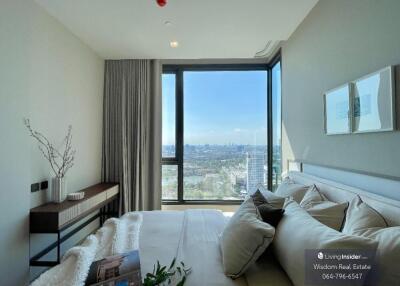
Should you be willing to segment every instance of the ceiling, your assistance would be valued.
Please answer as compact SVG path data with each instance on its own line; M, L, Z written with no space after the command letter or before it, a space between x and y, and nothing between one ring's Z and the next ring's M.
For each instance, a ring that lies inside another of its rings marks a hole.
M107 59L134 58L183 59L214 58L253 58L256 52L264 49L269 40L275 42L287 39L311 10L318 0L169 0L166 6L160 9L155 0L34 0L100 55ZM170 41L178 41L179 45L176 49L170 47ZM165 25L166 21L171 21L172 25Z

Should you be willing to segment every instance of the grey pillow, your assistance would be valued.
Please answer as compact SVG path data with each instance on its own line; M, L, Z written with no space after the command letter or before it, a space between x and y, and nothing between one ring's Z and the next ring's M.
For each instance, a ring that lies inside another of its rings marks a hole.
M306 210L309 214L320 222L324 224L329 227L339 231L342 228L348 206L348 202L342 203L337 203L329 201L318 189L315 185L308 190L299 205Z
M234 279L239 277L244 274L248 267L252 265L265 250L274 238L275 228L268 224L262 221L254 203L252 198L247 198L242 204L232 217L226 226L221 236L220 242L222 254L223 266L225 274Z
M277 227L272 249L276 257L283 268L290 278L294 285L305 285L305 251L308 249L352 249L375 250L378 243L374 240L356 236L347 235L330 228L322 224L312 217L294 201L289 198L285 204L285 213L281 221Z
M284 203L286 198L278 195L277 194L270 191L260 191L261 193L265 198L268 203L274 207L280 209L283 207Z
M275 192L275 194L281 197L287 198L292 197L296 202L300 203L308 189L311 187L300 184L295 183L293 180L288 177L286 177Z
M382 228L376 227L359 230L354 232L353 235L358 235L369 238L373 239L379 242L377 250L376 257L378 265L378 270L379 270L377 279L378 285L400 285L400 273L399 269L400 261L400 226L395 227L390 227Z
M274 207L279 209L282 208L285 202L286 198L278 195L268 190L256 190L260 192L268 203ZM251 195L249 194L245 197L245 201L246 200L255 194Z
M252 195L251 196L256 207L263 221L275 227L277 226L283 215L284 211L283 209L274 207L270 204L268 202L259 190L258 190Z
M365 202L357 195L351 202L347 212L345 224L343 230L344 233L370 238L379 242L376 256L379 268L378 281L378 285L400 285L400 274L399 270L400 260L400 226L394 227L389 227L383 216Z
M342 231L348 234L352 234L358 231L365 229L376 227L381 227L379 228L387 227L388 225L384 218L374 209L370 206L364 202L362 200L359 196L355 196L350 203L349 207L347 211L344 226Z

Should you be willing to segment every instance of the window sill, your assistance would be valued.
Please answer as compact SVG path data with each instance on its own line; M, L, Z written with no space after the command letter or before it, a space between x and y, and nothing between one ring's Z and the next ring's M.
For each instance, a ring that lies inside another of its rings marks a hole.
M243 200L187 200L181 201L167 200L163 200L161 205L238 205L242 204Z

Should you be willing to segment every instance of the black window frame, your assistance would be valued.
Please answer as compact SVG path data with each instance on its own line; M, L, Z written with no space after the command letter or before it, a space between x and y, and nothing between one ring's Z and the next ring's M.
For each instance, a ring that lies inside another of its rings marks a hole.
M272 156L273 131L272 100L272 69L281 59L280 50L272 59L269 63L261 64L201 64L163 65L163 74L175 74L175 157L162 157L161 161L161 165L172 165L177 166L178 174L177 183L177 200L162 200L162 205L182 205L186 204L193 205L199 204L200 205L214 204L221 205L234 205L241 204L244 200L184 200L184 179L183 175L184 137L184 90L183 73L186 71L253 71L260 70L267 71L267 122L267 136L268 172L267 181L268 189L272 189Z
M268 170L272 170L273 168L273 122L274 124L273 115L273 110L272 87L272 71L274 67L278 64L280 65L280 76L281 94L280 98L281 102L280 107L280 123L279 121L281 133L280 150L280 154L282 158L282 101L282 63L281 50L279 50L279 51L272 59L269 64L270 70L269 74L271 75L270 78L271 83L268 83L271 89L269 91L270 103L271 107L269 111L270 113L271 111L271 120L268 122L271 122L271 126L268 126L272 132L271 137L271 146L270 150L271 154L268 154L269 158L272 158L269 161L271 165L268 165ZM272 172L268 172L268 176L270 176L270 178L268 178L268 188L269 190L273 190L273 181ZM282 161L281 159L280 165L280 169L282 172Z

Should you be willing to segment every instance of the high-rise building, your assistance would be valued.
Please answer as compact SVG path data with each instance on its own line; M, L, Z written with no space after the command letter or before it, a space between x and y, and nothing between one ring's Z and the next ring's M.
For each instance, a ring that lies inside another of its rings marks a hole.
M254 151L252 152L248 152L247 155L247 190L248 194L251 194L255 192L260 186L264 186L264 170L265 156L264 152L258 151Z

